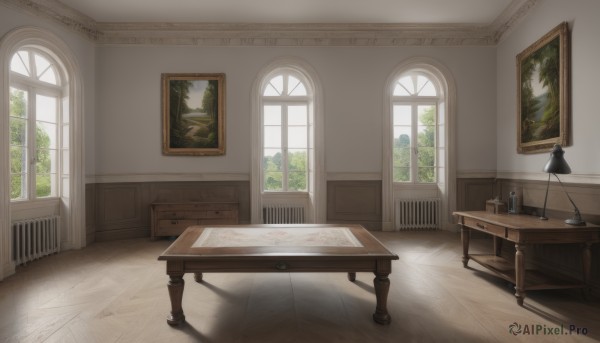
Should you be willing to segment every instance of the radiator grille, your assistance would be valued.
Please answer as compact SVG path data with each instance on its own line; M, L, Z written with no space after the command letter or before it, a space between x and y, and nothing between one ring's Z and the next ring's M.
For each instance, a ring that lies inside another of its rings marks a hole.
M440 229L440 199L396 199L395 204L395 228L398 230L425 230Z
M300 224L305 223L305 210L303 206L296 205L278 204L271 204L263 206L263 222L266 224Z
M23 264L50 254L59 252L60 248L60 243L59 216L50 216L18 221L12 223L13 237L13 259L17 265Z

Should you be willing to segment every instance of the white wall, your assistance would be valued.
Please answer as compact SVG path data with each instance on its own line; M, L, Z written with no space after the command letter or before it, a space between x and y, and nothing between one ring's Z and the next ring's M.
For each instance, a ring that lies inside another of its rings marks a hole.
M516 55L563 21L568 21L571 32L572 131L572 146L565 147L565 157L571 167L573 175L560 178L567 181L600 183L600 159L598 153L600 142L598 131L600 127L600 106L598 106L598 83L600 79L600 68L598 62L600 51L600 21L597 16L600 12L600 1L592 0L541 0L522 23L498 46L497 61L497 138L498 172L507 174L524 173L534 178L546 176L541 171L550 154L545 153L532 155L516 154L516 112L517 106ZM528 173L540 173L537 176Z
M380 174L382 166L382 127L383 93L386 79L395 67L405 59L417 56L431 57L448 67L456 79L458 94L458 171L495 171L496 164L495 113L495 47L452 47L448 48L410 47L389 48L365 47L321 47L305 48L259 47L173 47L105 46L97 48L96 169L96 176L174 173L237 173L249 175L251 166L250 97L251 86L258 72L273 59L284 56L294 56L303 59L316 70L323 85L325 104L326 169L328 173L367 173ZM160 75L164 72L212 73L221 72L226 73L226 137L226 155L218 157L175 157L161 155L161 102Z

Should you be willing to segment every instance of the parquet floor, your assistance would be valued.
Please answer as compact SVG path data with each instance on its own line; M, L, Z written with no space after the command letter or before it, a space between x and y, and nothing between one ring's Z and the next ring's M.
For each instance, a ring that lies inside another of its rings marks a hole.
M388 305L393 320L390 326L377 325L370 319L376 305L371 274L358 272L356 283L349 282L344 273L329 274L317 273L205 274L204 284L195 283L192 275L187 275L183 303L187 322L180 329L168 326L165 319L170 307L164 263L156 258L171 243L165 240L152 242L147 239L95 243L79 251L69 251L47 257L19 268L16 274L0 282L0 342L279 342L592 342L600 340L600 302L597 298L585 301L577 291L549 291L529 292L523 308L517 305L511 289L505 282L484 272L476 263L470 262L471 269L462 268L459 235L447 232L411 232L403 233L375 232L376 237L400 256L400 261L394 261ZM568 335L570 324L586 330L586 335ZM513 324L521 326L521 334L512 335L508 329ZM564 335L549 335L544 329L559 330L562 326ZM523 330L534 327L542 331L523 335ZM472 245L491 244L489 240L477 240Z

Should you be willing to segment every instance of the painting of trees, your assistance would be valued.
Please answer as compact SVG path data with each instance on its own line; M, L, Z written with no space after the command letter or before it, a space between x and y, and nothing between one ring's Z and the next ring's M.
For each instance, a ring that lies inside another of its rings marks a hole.
M169 155L224 155L224 74L162 74L163 86L163 153Z
M568 145L568 129L569 121L567 117L567 112L569 108L568 89L569 82L568 61L568 23L562 23L524 51L517 56L519 104L518 133L518 152L545 152L555 144Z

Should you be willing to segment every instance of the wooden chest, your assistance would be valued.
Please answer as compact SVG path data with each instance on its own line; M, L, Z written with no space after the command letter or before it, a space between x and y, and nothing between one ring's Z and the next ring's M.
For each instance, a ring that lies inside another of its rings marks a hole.
M238 224L238 203L215 203L189 202L187 203L155 203L151 204L151 239L154 240L158 237L163 236L177 236L183 233L187 227L194 225Z

